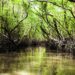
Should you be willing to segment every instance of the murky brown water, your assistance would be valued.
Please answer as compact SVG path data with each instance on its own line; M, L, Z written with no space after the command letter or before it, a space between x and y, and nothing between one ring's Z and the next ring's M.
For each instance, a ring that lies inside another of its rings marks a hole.
M28 52L12 53L0 54L0 75L75 75L75 61L73 60L71 55L69 54L64 54L58 53L60 54L56 53L46 53L45 48L38 47L40 48L28 48L27 50Z

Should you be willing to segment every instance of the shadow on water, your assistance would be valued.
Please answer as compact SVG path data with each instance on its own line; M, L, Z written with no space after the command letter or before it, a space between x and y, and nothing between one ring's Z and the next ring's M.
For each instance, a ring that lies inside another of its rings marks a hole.
M43 47L38 47L32 48L30 47L24 50L23 51L23 52L18 53L14 52L3 54L4 53L0 54L0 75L6 75L4 74L9 75L75 75L75 60L73 60L71 55L69 54L53 53L46 53L46 49Z

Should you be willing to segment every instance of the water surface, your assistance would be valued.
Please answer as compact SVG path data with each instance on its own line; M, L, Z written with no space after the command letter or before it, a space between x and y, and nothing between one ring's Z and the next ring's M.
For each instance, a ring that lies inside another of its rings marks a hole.
M24 50L21 51L23 52L18 53L14 52L3 54L4 53L0 54L0 75L6 75L4 74L11 75L75 75L75 61L70 54L68 54L62 53L64 54L58 53L46 53L46 49L43 47L39 47L35 48L28 48Z

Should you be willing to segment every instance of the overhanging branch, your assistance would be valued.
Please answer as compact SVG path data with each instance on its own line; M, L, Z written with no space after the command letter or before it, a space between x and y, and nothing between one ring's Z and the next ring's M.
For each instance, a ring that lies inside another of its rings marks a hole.
M21 20L17 23L17 25L9 32L13 32L20 24L22 22L28 17L28 12L27 15Z

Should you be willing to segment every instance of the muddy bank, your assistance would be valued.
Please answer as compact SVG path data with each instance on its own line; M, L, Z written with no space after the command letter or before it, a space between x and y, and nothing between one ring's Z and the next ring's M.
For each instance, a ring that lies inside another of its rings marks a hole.
M7 40L9 39L5 39L1 41L0 42L0 53L9 52L17 51L18 52L23 49L30 47L40 47L38 46L43 47L45 47L47 52L56 52L54 53L58 52L61 53L59 52L64 53L73 53L71 54L75 55L75 41L74 43L75 40L66 39L64 40L53 40L55 39L45 40L41 41L33 39L34 40L26 39L25 39L19 42L19 43L13 41Z

